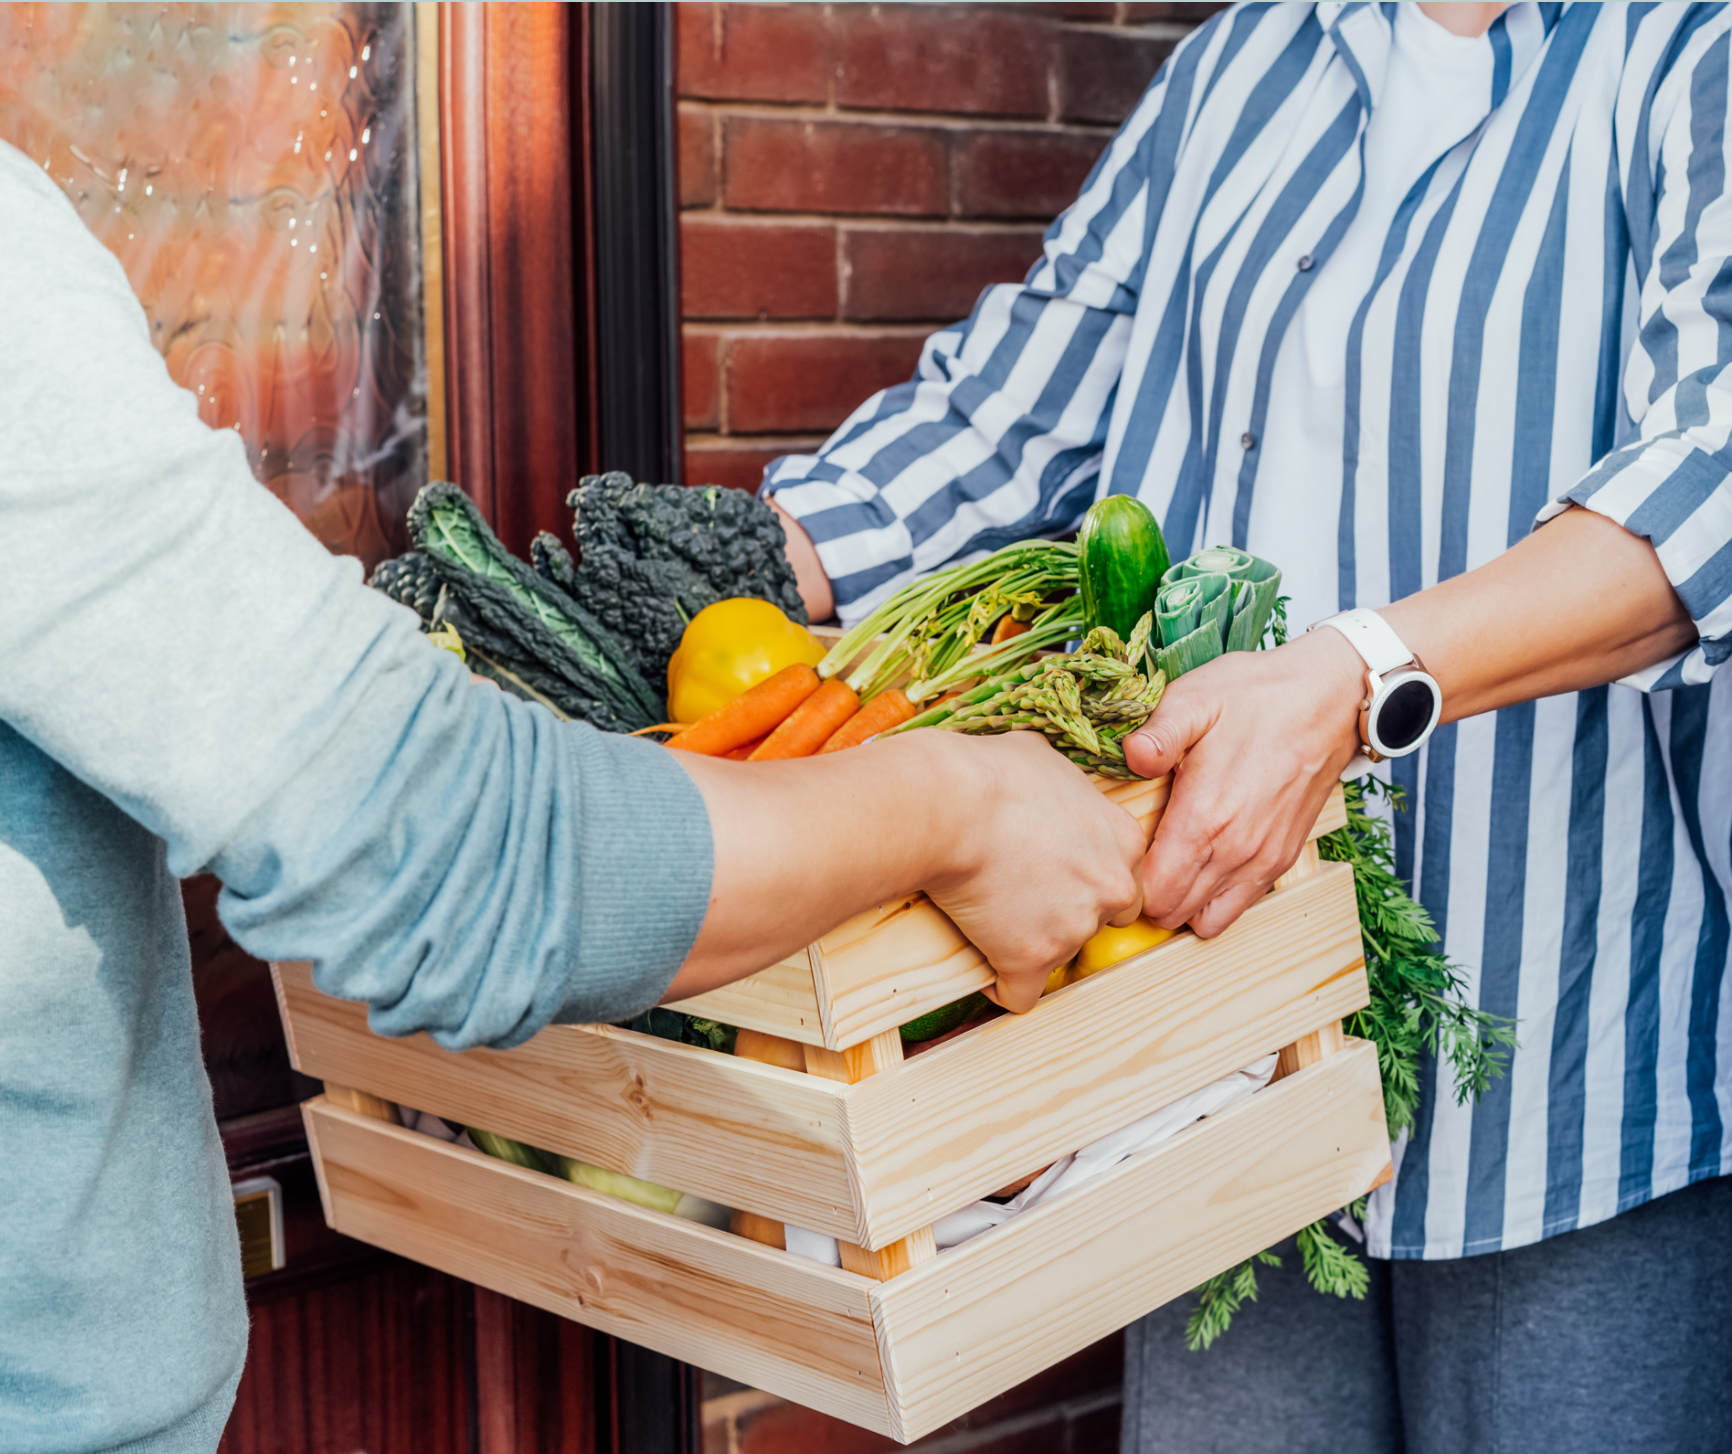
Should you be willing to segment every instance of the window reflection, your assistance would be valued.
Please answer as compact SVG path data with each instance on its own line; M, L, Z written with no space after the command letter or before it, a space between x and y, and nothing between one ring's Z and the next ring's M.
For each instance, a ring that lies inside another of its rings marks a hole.
M416 130L414 8L406 5L17 5L0 5L0 134L48 170L94 233L121 259L173 378L197 394L206 422L242 433L254 471L332 550L359 555L369 566L401 549L403 512L427 473L428 437Z

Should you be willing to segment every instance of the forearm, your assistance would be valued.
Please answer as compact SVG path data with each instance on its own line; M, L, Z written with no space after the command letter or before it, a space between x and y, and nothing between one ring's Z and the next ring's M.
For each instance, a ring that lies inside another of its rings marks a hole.
M831 584L810 537L802 525L771 495L770 502L783 526L786 537L785 554L795 573L797 586L808 613L809 620L815 623L830 620L836 612Z
M700 789L712 824L715 863L708 910L698 938L666 997L676 1001L732 981L811 943L845 918L945 878L972 851L965 832L977 786L956 740L937 733L913 733L852 751L792 762L744 765L681 753L678 758Z
M1649 542L1590 510L1570 509L1487 564L1382 609L1381 613L1442 687L1444 721L1459 720L1519 702L1603 684L1658 663L1694 644L1696 631Z

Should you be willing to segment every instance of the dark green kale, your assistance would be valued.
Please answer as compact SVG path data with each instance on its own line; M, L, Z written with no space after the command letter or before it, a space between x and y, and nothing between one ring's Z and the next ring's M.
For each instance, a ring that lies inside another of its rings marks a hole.
M630 732L663 719L666 705L638 671L634 652L567 594L505 550L467 496L450 484L434 483L422 489L409 513L410 538L442 579L447 597L457 597L469 627L457 626L466 643L521 676L523 667L532 667L536 677L526 683L565 713L609 730Z
M769 505L744 491L713 487L635 484L621 471L604 475L586 477L568 499L576 513L574 528L581 574L592 546L612 545L640 560L682 564L688 570L667 575L688 615L703 607L684 597L705 582L712 600L746 596L769 600L801 624L807 624L804 609L785 551L786 538L779 520Z
M738 1032L735 1027L711 1020L694 1017L657 1005L624 1024L624 1028L665 1039L731 1054Z
M441 582L431 560L420 552L410 552L400 557L382 562L375 569L368 583L392 599L415 610L425 624L432 622Z

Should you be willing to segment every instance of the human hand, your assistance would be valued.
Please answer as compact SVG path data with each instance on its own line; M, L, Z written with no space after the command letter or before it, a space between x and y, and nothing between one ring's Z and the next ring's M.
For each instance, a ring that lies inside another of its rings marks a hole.
M947 777L959 787L948 862L924 884L929 896L986 956L999 978L985 993L1008 1011L1024 1013L1039 999L1050 972L1106 923L1124 926L1135 920L1142 906L1136 871L1145 846L1145 834L1132 816L1103 796L1082 773L1036 733L1019 731L995 736L967 737L938 732L909 734L904 742L923 737L955 760L947 766Z
M1364 664L1351 645L1336 631L1308 633L1273 651L1228 653L1172 682L1156 711L1124 744L1128 764L1145 778L1174 773L1170 799L1140 870L1144 914L1170 929L1188 924L1203 939L1220 934L1295 862L1331 789L1358 749L1357 711L1364 694Z

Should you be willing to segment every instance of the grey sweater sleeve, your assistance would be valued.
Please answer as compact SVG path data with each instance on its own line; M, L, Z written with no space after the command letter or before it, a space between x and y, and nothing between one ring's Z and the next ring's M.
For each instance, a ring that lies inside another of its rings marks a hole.
M472 682L456 657L428 646L410 612L363 586L357 561L329 556L248 470L240 438L202 424L193 399L171 382L122 271L35 165L0 143L0 583L8 646L0 672L0 718L165 841L174 873L212 870L223 879L222 916L239 942L260 957L312 959L324 990L366 1002L381 1033L429 1032L449 1047L519 1042L551 1020L621 1019L657 1001L690 948L708 905L713 849L702 799L671 753L571 723Z

